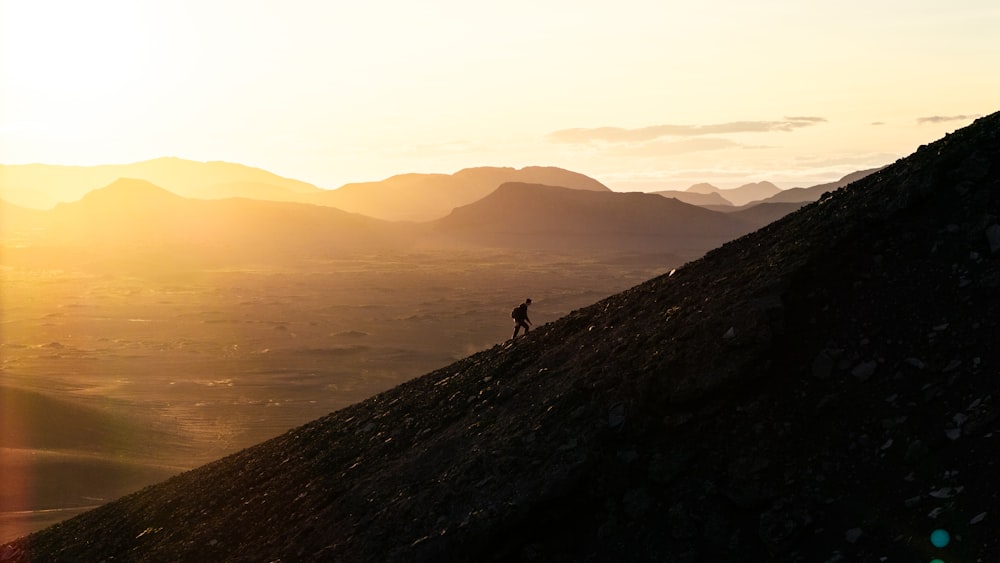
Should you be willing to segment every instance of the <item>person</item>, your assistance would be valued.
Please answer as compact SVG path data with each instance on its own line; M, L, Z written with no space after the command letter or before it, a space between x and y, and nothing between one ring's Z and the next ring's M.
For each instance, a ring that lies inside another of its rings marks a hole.
M516 338L521 328L524 328L524 333L527 334L530 329L531 322L528 316L528 307L532 302L530 298L528 298L513 310L511 314L514 321L514 330L512 339Z

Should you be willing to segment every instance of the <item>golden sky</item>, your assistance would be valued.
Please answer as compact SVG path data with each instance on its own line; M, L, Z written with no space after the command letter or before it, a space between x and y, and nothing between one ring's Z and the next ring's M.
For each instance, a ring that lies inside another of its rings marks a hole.
M818 3L784 0L679 2L671 0L564 1L374 0L0 0L0 163L97 164L124 163L164 156L243 163L328 188L408 172L453 172L464 167L554 165L589 174L616 190L681 189L704 180L725 188L767 179L787 188L832 180L852 171L888 163L1000 107L1000 4L994 0L846 0Z

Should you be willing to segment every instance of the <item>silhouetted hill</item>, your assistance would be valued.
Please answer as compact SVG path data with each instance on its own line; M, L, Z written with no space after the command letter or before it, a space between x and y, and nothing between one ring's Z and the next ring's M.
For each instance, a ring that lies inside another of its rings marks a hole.
M536 184L506 183L488 196L476 202L456 209L450 215L432 223L433 232L459 243L470 243L483 246L529 249L592 251L612 250L621 251L677 253L694 257L724 242L752 230L753 226L733 217L652 194L588 191Z
M488 195L504 183L511 182L537 183L591 191L610 191L606 186L593 179L581 174L553 167L526 167L521 169L489 167L462 169L453 175L437 174L406 174L394 176L383 181L349 184L323 194L322 203L345 210L387 220L427 221L444 217L454 208L471 203Z
M696 184L688 188L688 192L705 194L712 193L718 193L726 200L736 206L741 206L753 201L762 200L777 194L782 191L771 182L763 181L762 182L750 183L742 185L736 188L728 189L722 189L706 183Z
M703 193L687 191L670 190L650 192L664 197L673 198L688 204L702 206L731 206L732 204L722 196L719 192L715 191L708 193Z
M30 231L34 233L26 248L10 250L8 260L39 260L42 255L61 255L74 262L129 263L139 259L138 265L161 269L185 265L204 265L240 262L280 262L305 258L323 258L373 250L405 248L410 242L413 233L397 225L328 207L303 204L242 199L209 200L187 199L143 180L120 179L105 187L92 191L78 201L59 204L52 210L34 212Z
M850 184L855 181L863 178L879 170L881 168L874 168L853 172L844 176L840 180L833 182L821 184L805 188L792 188L783 190L776 194L750 203L804 203L816 201L826 192L834 191Z
M1000 430L1000 301L1000 113L990 115L853 184L672 272L532 330L527 337L484 351L270 440L0 548L0 559L22 561L139 560L454 561L998 561L996 443ZM950 531L951 544L939 550L928 539L935 528Z
M293 194L313 194L323 191L311 184L279 176L260 169L227 162L199 162L176 158L159 158L130 164L87 166L66 166L35 164L23 165L0 165L0 196L12 203L38 209L49 209L57 203L74 201L91 191L107 185L122 177L142 179L185 197L202 197L203 193L211 194L217 184L266 184Z

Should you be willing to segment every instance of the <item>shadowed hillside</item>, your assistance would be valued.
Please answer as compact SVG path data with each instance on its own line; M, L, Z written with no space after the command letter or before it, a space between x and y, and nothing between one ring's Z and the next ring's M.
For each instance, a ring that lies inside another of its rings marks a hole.
M51 524L66 517L66 513L92 507L138 489L142 486L178 474L183 469L170 465L169 458L181 458L191 452L183 436L151 418L140 421L115 414L112 410L83 405L29 390L0 385L0 473L3 477L3 486L0 490L0 540L7 541L38 527L24 526L24 514L32 513L35 520ZM54 354L65 350L57 342L46 347Z
M734 217L652 194L585 191L537 184L507 183L480 201L454 210L450 215L433 223L433 232L458 240L488 246L532 249L652 252L675 253L695 257L722 243L752 230L753 226Z
M521 169L489 167L462 169L453 175L439 174L407 174L395 176L379 182L348 184L325 194L321 203L349 211L388 220L401 220L424 221L437 219L446 215L453 209L476 201L488 195L504 183L517 182L553 185L581 190L598 191L610 191L607 187L595 180L581 174L553 167L526 167Z
M125 560L506 561L930 561L993 561L1000 557L996 528L995 441L1000 429L1000 304L1000 114L993 114L852 185L677 270L537 328L523 339L487 350L265 442L0 548L0 559L29 561ZM936 549L927 538L935 528L951 532L951 545Z

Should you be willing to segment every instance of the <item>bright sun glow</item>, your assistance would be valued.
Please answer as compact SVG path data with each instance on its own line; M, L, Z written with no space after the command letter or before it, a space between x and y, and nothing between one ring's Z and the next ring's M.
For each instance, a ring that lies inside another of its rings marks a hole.
M728 186L764 179L792 187L887 163L995 108L1000 92L1000 10L993 1L975 0L956 5L895 0L875 4L851 0L827 8L787 1L749 4L732 0L697 6L638 0L615 3L528 2L523 0L491 5L443 0L416 3L387 0L351 4L296 0L286 2L71 0L0 0L0 151L3 163L120 163L165 156L242 162L331 188L349 181L377 180L398 172L448 172L475 165L555 165L591 174L616 189L666 189L706 180ZM630 131L666 125L716 127L738 122L771 123L798 116L822 118L811 127L655 137L558 141L561 131L610 127Z

